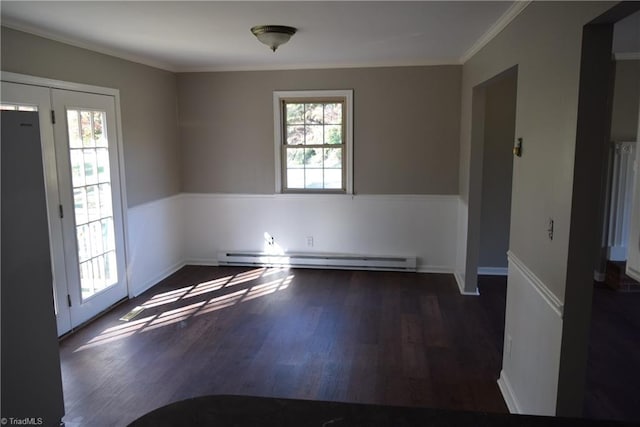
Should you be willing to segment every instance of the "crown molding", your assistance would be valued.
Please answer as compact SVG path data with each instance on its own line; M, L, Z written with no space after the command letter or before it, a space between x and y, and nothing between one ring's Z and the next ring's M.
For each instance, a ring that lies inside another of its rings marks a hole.
M390 61L339 63L313 64L297 64L275 65L258 65L236 66L189 67L176 69L176 72L181 73L212 72L262 71L306 70L333 69L370 68L401 67L440 66L445 65L463 65L455 59L437 59L435 60L403 61Z
M176 68L166 63L150 60L143 56L133 54L125 53L120 50L106 48L100 45L63 36L20 22L9 19L3 17L2 22L2 26L15 30L27 33L72 46L115 57L132 62L171 72L176 72Z
M459 63L464 64L470 59L493 39L523 11L532 1L530 0L523 1L515 1L503 15L463 54L459 59Z

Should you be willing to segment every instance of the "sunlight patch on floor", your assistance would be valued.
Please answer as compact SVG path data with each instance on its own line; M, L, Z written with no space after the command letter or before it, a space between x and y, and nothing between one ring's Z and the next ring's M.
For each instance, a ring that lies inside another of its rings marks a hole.
M216 296L199 302L187 305L135 320L127 320L123 317L118 320L126 323L107 328L78 348L74 352L80 351L126 338L135 334L152 330L186 321L191 318L233 306L239 302L250 301L288 288L295 275L289 275L268 282L255 284L246 288ZM288 268L258 268L249 271L204 282L157 294L130 312L140 309L136 316L146 309L185 300L192 297L200 296L213 292L227 291L228 287L250 282L266 277L288 272Z

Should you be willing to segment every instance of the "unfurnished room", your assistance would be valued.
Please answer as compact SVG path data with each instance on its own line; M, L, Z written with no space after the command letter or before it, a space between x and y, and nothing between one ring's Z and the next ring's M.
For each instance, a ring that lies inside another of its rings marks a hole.
M1 1L1 18L1 383L0 416L3 425L84 426L479 426L632 425L640 423L640 220L640 1Z

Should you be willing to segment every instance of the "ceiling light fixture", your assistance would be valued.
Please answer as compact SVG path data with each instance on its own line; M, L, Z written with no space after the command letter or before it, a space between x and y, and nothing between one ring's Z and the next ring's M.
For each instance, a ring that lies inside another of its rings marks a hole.
M271 25L252 26L251 31L261 43L267 45L274 53L279 46L289 41L292 35L296 33L297 29L289 26Z

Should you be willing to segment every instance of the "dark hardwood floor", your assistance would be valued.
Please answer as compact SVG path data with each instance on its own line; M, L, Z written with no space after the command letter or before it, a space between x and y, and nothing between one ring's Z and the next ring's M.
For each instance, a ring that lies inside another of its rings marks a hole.
M586 391L584 413L589 418L622 420L640 423L640 293L634 293L614 291L602 285L595 285L593 299Z
M491 279L480 279L481 297L462 297L451 275L326 270L238 268L187 266L137 298L129 301L60 342L67 427L125 425L148 411L178 400L207 394L235 394L499 412L508 412L496 384L501 366L506 285ZM118 319L138 305L146 308L129 323Z

